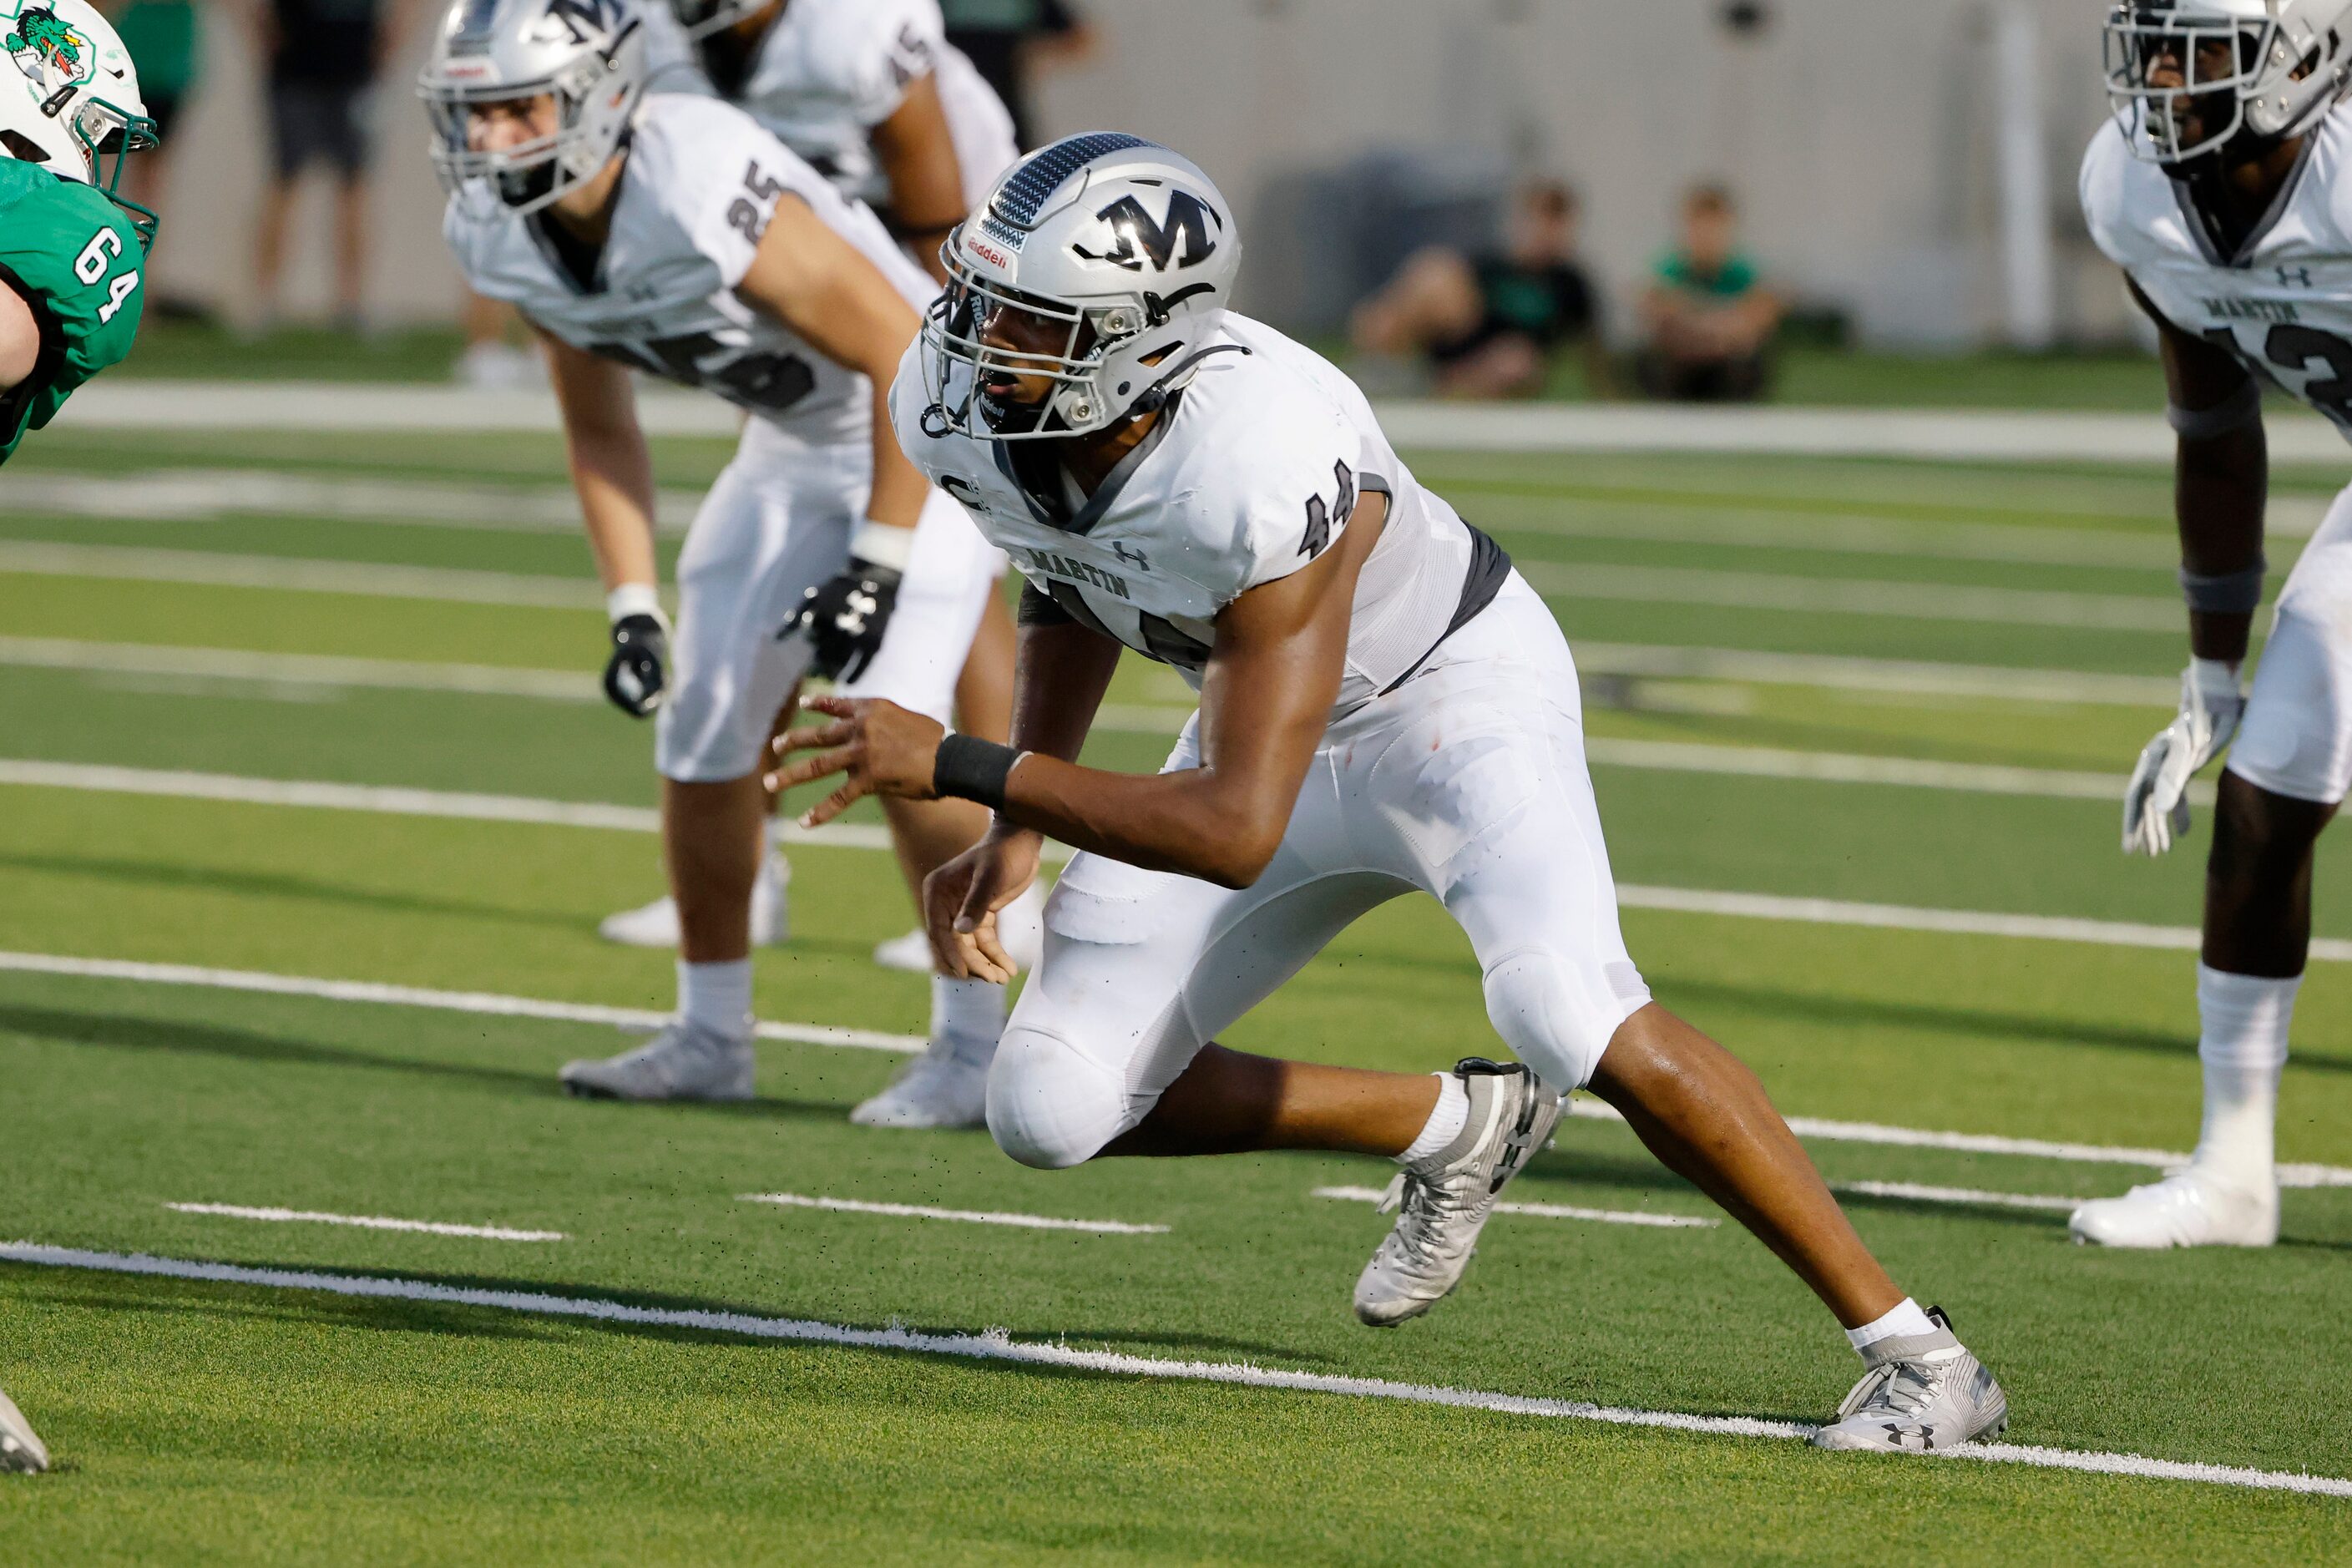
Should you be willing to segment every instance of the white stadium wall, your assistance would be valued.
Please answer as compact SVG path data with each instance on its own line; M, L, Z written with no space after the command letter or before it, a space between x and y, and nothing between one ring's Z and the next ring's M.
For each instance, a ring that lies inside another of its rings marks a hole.
M1621 306L1666 232L1676 191L1698 177L1724 180L1745 202L1753 249L1801 300L1845 310L1869 342L1956 345L2000 339L2012 321L2017 226L2004 252L2000 99L2018 79L1998 68L1994 40L2003 7L2032 37L2044 132L2040 207L2057 279L2049 308L2061 338L2110 338L2126 328L2117 289L2084 238L2073 205L2074 163L2099 118L2097 5L2080 0L1762 0L1771 17L1762 35L1740 39L1723 25L1723 0L1084 0L1106 38L1099 61L1046 85L1040 119L1053 132L1117 125L1170 142L1208 167L1255 226L1269 224L1261 195L1375 147L1566 175L1586 195L1586 251ZM244 310L249 306L248 229L265 156L251 55L223 6L209 6L207 79L180 130L158 282ZM373 285L381 315L392 321L448 317L458 289L437 237L438 194L422 153L425 121L404 88L423 42L415 38L373 110L382 144ZM294 313L322 311L326 296L323 191L306 211L288 298ZM1276 267L1286 243L1271 234L1256 254Z

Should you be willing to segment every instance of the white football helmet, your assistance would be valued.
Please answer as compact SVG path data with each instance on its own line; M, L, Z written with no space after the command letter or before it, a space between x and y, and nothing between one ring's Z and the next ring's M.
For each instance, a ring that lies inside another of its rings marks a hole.
M2262 143L2273 142L2306 132L2342 97L2352 78L2352 0L2119 0L2108 15L2104 39L2107 92L2131 147L2141 159L2170 166L2218 151L2242 132ZM2198 134L2190 140L2176 105L2200 100ZM2162 61L2179 79L2158 87L2147 80Z
M646 76L645 34L634 0L456 0L417 82L436 132L429 153L445 187L454 193L470 180L488 180L511 209L534 212L601 171L617 150L644 91ZM469 123L476 109L543 97L554 100L555 130L520 145L495 151L475 150L469 139Z
M992 440L1056 437L1090 432L1161 405L1186 380L1224 317L1242 248L1230 207L1202 170L1164 147L1123 132L1094 132L1067 137L1028 156L1007 171L979 211L954 230L941 251L950 280L925 320L926 426ZM991 317L1004 310L1067 327L1058 353L1022 352L986 342ZM1053 386L1042 404L1020 406L989 393L991 376L1047 377Z
M111 25L86 0L0 0L0 50L8 63L0 66L0 154L37 163L63 176L94 185L130 213L143 242L152 242L155 215L121 196L118 188L128 154L157 145L154 123L146 114L133 64Z

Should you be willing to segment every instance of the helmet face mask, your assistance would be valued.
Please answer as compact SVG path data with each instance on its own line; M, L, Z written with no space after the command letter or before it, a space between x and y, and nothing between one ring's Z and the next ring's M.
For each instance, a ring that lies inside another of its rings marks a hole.
M942 250L949 287L926 315L922 333L927 428L1003 441L1074 437L1097 431L1160 407L1220 326L1238 264L1240 245L1222 195L1196 166L1157 144L1115 132L1066 137L1009 170L981 211L953 232Z
M457 0L417 85L435 132L429 150L438 177L453 195L473 182L487 182L511 210L525 214L544 208L601 172L615 154L644 89L646 72L641 22L626 0ZM504 146L487 146L484 129L504 119L546 127Z
M2112 8L2104 29L2105 70L2109 101L2134 153L2144 160L2172 167L2238 150L2252 154L2308 131L2342 95L2352 72L2352 0L2122 0Z

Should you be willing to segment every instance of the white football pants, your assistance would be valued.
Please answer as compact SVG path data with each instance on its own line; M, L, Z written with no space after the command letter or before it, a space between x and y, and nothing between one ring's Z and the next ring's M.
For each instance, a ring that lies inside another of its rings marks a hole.
M684 783L725 782L758 769L777 713L811 659L809 642L789 630L807 588L831 579L846 566L850 534L863 515L871 486L871 452L865 443L810 446L755 417L696 515L677 570L680 605L669 691L657 717L656 764L663 776ZM840 688L847 695L881 697L949 724L957 681L1003 561L952 498L933 489L920 515L910 561L880 650L857 680Z
M2229 756L2228 769L2272 794L2330 805L2342 800L2352 786L2352 488L2338 495L2293 570L2276 603L2272 628L2263 649L2242 724Z
M1255 885L1239 891L1085 853L1074 858L1047 903L1045 959L1015 1007L987 1085L987 1121L999 1146L1023 1163L1053 1169L1080 1163L1139 1123L1203 1045L1289 978L1345 927L1378 904L1417 889L1438 898L1471 939L1482 968L1488 1019L1514 1052L1562 1089L1585 1085L1616 1028L1650 996L1620 934L1614 889L1584 756L1577 673L1561 632L1539 597L1515 573L1494 604L1446 642L1418 676L1333 724L1315 757L1277 854ZM1198 766L1197 715L1166 765L1169 771Z

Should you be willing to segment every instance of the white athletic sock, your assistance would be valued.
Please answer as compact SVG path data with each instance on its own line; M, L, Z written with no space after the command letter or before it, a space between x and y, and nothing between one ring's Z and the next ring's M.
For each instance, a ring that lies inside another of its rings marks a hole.
M2236 1186L2260 1192L2274 1183L2274 1130L2277 1091L2288 1049L2288 1033L2300 976L2282 980L2221 972L2200 963L2198 987L2204 1090L2202 1128L2192 1164Z
M1441 1085L1439 1097L1427 1122L1413 1142L1395 1158L1400 1164L1410 1165L1444 1149L1463 1131L1469 1112L1469 1098L1462 1080L1454 1073L1437 1073Z
M1003 1028L1007 1007L1007 987L980 980L960 980L934 973L932 980L931 1038L947 1042L955 1058L982 1067L992 1060Z
M679 1015L688 1022L734 1038L748 1038L751 1031L751 961L748 959L719 963L689 963L681 959L677 965Z
M1861 1327L1845 1331L1851 1344L1859 1353L1875 1342L1892 1338L1930 1334L1935 1331L1936 1324L1912 1298L1907 1297L1883 1316Z

